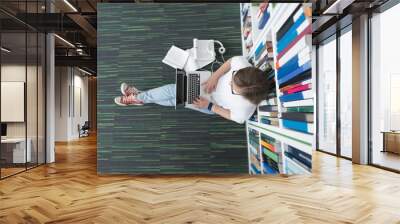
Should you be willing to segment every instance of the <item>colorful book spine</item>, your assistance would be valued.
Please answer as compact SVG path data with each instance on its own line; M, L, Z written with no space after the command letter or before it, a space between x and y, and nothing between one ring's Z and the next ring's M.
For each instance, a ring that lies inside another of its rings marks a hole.
M289 89L297 87L302 85L311 84L311 79L307 79L309 80L303 80L299 82L289 85L285 86L286 87L281 87L280 90L282 92L288 91Z
M311 36L305 36L297 43L285 54L278 60L276 66L278 69L284 65L291 59L297 55L299 58L303 58L307 56L311 55L311 49L310 45L311 41Z
M297 76L302 74L305 73L310 72L311 74L311 62L309 61L300 67L296 69L288 74L287 74L282 78L278 79L278 83L280 84L289 81Z
M303 37L311 35L312 31L312 27L311 24L303 31L287 46L277 55L277 59L279 60L281 58L294 46L300 41ZM303 40L307 41L307 37ZM309 41L311 41L311 38L309 38L308 37Z
M293 112L282 112L281 114L281 118L284 119L298 121L306 122L311 123L315 122L314 121L314 117L313 113L309 113Z
M259 110L261 111L268 112L274 112L278 111L278 107L277 106L263 105L261 106L259 106Z
M299 5L291 14L289 17L277 32L276 37L277 35L277 40L279 40L283 37L285 33L287 33L289 29L293 26L294 22L299 18L302 12L301 5Z
M281 102L285 102L301 100L309 99L313 98L313 92L310 90L306 90L308 91L298 92L290 94L283 95L279 97Z
M311 82L310 84L306 84L297 86L289 89L288 90L283 92L285 94L290 94L299 92L309 90L312 88Z
M298 55L296 55L280 68L277 73L278 77L278 79L281 79L287 75L292 71L299 68L308 62L312 61L311 60L310 54L307 54L301 57Z
M307 133L311 134L314 132L313 128L313 124L305 123L307 122L294 121L290 120L282 119L282 125L286 128L291 129L305 133Z
M303 31L307 28L308 24L308 22L304 14L302 14L296 21L285 35L278 41L277 50L278 53L282 51L287 46Z
M283 105L285 107L296 107L309 106L313 106L314 101L312 100L314 99L308 99L304 100L301 100L288 102L284 102Z
M309 113L313 113L314 111L314 107L312 106L295 106L297 107L293 107L283 108L284 113L285 112L298 112Z

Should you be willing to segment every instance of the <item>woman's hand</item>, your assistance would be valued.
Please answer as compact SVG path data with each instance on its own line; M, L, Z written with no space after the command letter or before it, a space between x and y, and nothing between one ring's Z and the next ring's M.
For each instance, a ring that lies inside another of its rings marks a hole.
M218 82L218 77L213 75L211 76L210 76L208 80L206 82L202 83L202 87L203 86L205 91L208 93L210 93L215 90Z
M208 108L209 102L208 100L200 96L200 97L194 100L194 103L195 107L199 108L200 109L204 108Z

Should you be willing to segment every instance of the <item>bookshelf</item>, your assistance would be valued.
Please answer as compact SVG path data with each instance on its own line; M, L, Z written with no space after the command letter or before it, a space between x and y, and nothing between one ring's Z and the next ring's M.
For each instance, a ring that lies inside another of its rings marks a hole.
M311 9L311 4L287 3L240 3L242 43L242 53L252 64L265 72L272 84L268 92L267 98L259 104L255 113L246 123L246 127L248 146L249 174L303 174L311 172L311 161L312 149L315 141L314 134L315 127L314 122L314 100L315 92L312 87L311 66L311 19L309 13Z

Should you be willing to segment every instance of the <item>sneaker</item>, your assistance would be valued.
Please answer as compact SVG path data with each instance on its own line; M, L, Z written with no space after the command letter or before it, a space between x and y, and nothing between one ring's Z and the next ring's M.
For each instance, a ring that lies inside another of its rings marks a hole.
M125 96L134 95L136 95L141 92L138 89L133 86L131 86L126 83L121 83L120 89L122 94Z
M138 105L143 105L143 102L137 99L136 96L137 95L131 95L127 96L123 96L115 97L114 100L115 103L120 106Z

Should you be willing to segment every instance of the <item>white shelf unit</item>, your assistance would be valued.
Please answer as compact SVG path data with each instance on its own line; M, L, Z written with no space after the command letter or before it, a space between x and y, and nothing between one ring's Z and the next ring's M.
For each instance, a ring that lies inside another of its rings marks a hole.
M265 174L263 161L264 162L263 148L261 142L261 136L264 135L274 139L277 141L281 149L276 151L276 153L279 157L279 172L286 174L305 174L310 173L310 170L301 165L284 154L288 144L289 145L307 154L312 155L312 151L315 140L315 135L284 128L281 119L279 119L279 125L277 126L261 123L260 116L258 115L263 114L257 107L258 118L254 121L246 121L246 128L248 144L249 162L249 173L252 174L251 162L250 158L252 150L258 150L260 157L260 164L261 170L260 174ZM262 30L258 30L258 22L256 18L258 12L259 4L251 3L241 3L240 6L241 11L247 8L249 10L248 13L252 21L251 40L253 44L252 48L247 51L245 47L245 41L242 31L242 38L243 54L253 65L257 65L258 62L255 58L255 51L260 44L265 44L266 41L271 41L273 48L273 63L276 64L278 55L276 47L277 43L276 34L282 25L288 20L291 15L298 7L300 3L278 3L272 4L270 3L267 9L270 14L270 18ZM276 100L278 108L278 118L280 118L283 108L279 98L280 94L277 71L275 70L274 78L276 85ZM259 132L259 147L256 149L249 144L249 129ZM304 4L304 6L310 7L310 4ZM243 26L243 19L241 16L242 28Z

